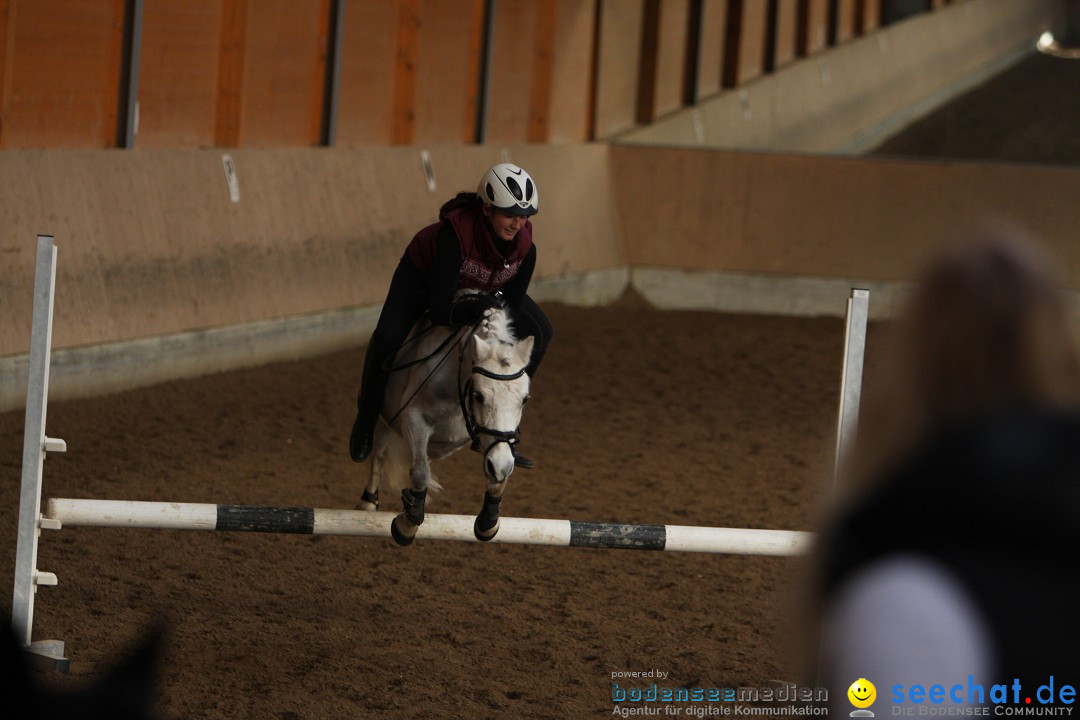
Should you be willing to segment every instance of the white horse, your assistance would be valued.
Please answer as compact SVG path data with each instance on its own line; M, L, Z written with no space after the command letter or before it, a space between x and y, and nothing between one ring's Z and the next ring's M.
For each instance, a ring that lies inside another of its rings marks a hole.
M512 335L508 313L503 306L489 310L475 326L458 328L433 326L426 316L417 323L400 351L396 355L375 432L370 477L360 508L367 510L378 509L378 489L384 480L393 488L402 487L403 512L392 521L392 534L398 545L410 545L423 519L427 491L442 489L431 473L430 461L446 457L471 442L472 448L482 454L486 488L483 507L474 524L474 535L483 542L492 539L498 531L500 498L514 467L513 445L517 443L523 407L528 398L529 378L525 372L535 340L531 336L519 341Z

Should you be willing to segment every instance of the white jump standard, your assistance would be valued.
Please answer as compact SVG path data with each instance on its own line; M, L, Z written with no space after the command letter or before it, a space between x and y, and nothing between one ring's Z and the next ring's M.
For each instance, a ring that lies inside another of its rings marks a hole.
M390 538L394 513L373 511L215 504L67 499L49 499L44 518L53 521L52 527L110 527L282 533ZM807 551L812 534L800 531L615 523L504 517L498 534L489 542L573 547L784 556L798 555ZM474 517L446 514L428 514L417 532L417 539L479 542L473 532Z

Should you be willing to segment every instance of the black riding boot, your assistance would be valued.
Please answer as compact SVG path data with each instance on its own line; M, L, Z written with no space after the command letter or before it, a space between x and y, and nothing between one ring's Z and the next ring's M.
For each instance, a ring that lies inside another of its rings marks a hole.
M516 446L512 444L511 449L513 455L515 467L518 467L524 469L533 469L535 465L534 461L527 457L518 453Z
M380 408L384 395L389 373L383 368L384 358L373 338L367 348L358 398L358 412L350 435L349 448L351 459L359 463L366 459L372 451L374 430L378 420Z

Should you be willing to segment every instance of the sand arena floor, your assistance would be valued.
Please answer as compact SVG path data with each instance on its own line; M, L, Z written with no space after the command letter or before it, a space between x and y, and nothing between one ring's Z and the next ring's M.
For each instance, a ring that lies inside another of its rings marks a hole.
M387 539L72 528L44 535L38 565L60 576L60 586L39 592L34 637L66 639L74 668L68 684L93 677L159 616L171 623L161 691L164 711L189 718L486 717L570 718L611 714L611 673L661 669L671 685L760 685L792 674L786 624L798 559L425 542L401 549ZM833 447L843 321L657 311L629 298L607 309L548 308L559 334L536 381L523 426L523 447L539 462L536 471L516 471L505 494L504 515L645 523L807 529L822 498ZM367 467L350 462L345 448L360 349L305 362L276 365L49 407L49 434L67 440L68 454L50 456L46 466L47 496L340 507L356 505ZM429 511L475 514L483 497L478 455L466 451L435 466L446 489L429 503ZM0 414L0 465L13 480L21 461L22 413ZM18 507L17 482L7 482L2 507ZM14 537L14 514L2 516L6 535Z

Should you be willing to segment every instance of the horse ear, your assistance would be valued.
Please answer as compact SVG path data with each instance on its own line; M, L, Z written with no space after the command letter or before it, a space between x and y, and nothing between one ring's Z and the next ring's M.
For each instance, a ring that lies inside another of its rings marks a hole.
M474 358L476 362L482 362L488 358L492 352L492 348L487 342L477 335L473 335L472 338Z
M534 336L529 336L519 342L515 345L514 349L517 359L521 364L526 365L531 358L532 350L534 346Z

